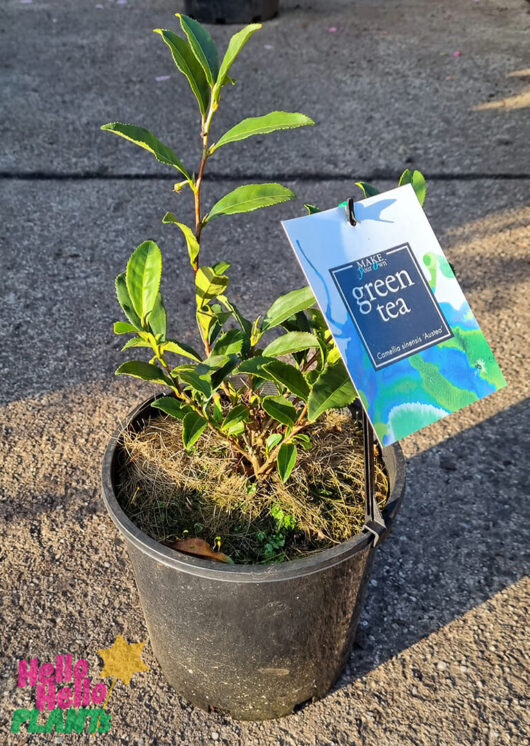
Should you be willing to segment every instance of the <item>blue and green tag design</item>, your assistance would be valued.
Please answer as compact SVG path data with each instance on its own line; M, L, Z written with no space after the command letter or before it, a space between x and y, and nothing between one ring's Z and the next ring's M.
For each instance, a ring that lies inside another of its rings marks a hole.
M343 206L284 222L283 226L332 333L345 364L381 443L389 445L505 386L505 380L410 184L355 203L356 226L350 225Z

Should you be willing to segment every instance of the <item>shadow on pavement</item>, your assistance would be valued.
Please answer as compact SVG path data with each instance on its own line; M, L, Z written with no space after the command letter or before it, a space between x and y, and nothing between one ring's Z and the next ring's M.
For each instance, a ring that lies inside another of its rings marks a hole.
M528 534L528 503L525 499L529 477L527 424L528 399L412 458L408 465L408 490L393 533L377 552L373 575L355 646L349 663L336 687L341 688L462 615L525 576L530 568Z

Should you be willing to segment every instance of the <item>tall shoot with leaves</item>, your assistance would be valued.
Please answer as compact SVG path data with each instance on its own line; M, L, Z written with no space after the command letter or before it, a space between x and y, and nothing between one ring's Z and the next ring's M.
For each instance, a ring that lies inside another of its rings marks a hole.
M195 311L204 353L168 335L166 310L160 290L162 259L160 250L154 241L144 241L131 255L126 270L116 278L116 295L127 321L115 322L114 333L132 335L122 349L147 348L150 361L132 359L124 363L115 371L168 387L171 394L157 399L153 406L182 421L183 446L190 450L207 429L237 457L238 467L254 481L268 478L275 468L285 483L295 468L298 448L311 449L310 426L328 409L350 405L357 395L320 311L314 308L315 300L309 287L294 290L275 300L265 314L250 322L227 296L229 263L221 260L212 266L200 264L203 230L217 218L251 211L296 199L291 189L276 183L248 184L236 187L205 211L203 193L206 165L219 149L253 136L315 124L305 114L279 111L244 119L212 142L212 124L226 86L235 83L230 76L231 69L246 43L261 26L253 23L232 36L222 60L208 31L197 21L178 13L182 36L168 29L155 29L169 49L177 69L185 76L198 105L200 154L196 171L186 167L174 151L144 127L114 121L101 128L123 137L153 154L158 161L177 170L181 178L173 190L191 189L194 205L194 221L189 224L168 211L162 221L178 227L186 244L195 288ZM401 180L408 179L417 191L423 189L421 173L404 172ZM271 330L282 335L265 340ZM359 184L366 192L374 187ZM311 213L319 208L307 206Z

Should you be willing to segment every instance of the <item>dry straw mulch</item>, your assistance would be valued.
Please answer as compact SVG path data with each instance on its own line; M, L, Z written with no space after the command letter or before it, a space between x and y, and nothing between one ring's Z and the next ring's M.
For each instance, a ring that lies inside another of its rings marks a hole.
M257 484L252 484L239 467L239 457L210 432L204 433L190 454L183 449L180 420L164 416L151 419L141 431L124 433L124 449L127 456L121 470L120 499L123 508L137 526L157 541L170 544L183 538L201 537L239 563L278 561L297 558L347 540L360 531L364 522L364 477L362 432L360 424L353 420L349 413L330 411L307 430L312 442L312 450L306 451L299 447L296 466L285 486L276 474ZM271 556L270 539L278 536L277 524L270 512L272 506L276 506L295 519L295 528L281 532L285 542ZM376 492L379 505L383 508L388 494L388 479L380 458L376 458Z

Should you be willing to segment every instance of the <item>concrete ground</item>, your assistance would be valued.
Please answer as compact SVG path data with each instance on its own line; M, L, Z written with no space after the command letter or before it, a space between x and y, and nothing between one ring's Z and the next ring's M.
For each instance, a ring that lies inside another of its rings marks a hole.
M528 744L528 642L525 636L529 599L528 566L528 250L529 237L528 4L522 0L354 0L282 0L282 13L255 36L233 71L240 84L225 95L218 133L243 117L279 109L305 111L318 126L225 147L213 162L207 198L213 200L243 181L278 179L295 190L302 201L217 222L218 234L205 234L205 260L231 260L234 296L248 313L261 313L277 293L302 285L302 278L279 225L280 219L300 214L304 200L329 208L349 196L358 177L389 188L404 167L420 167L430 181L426 210L507 378L508 388L403 441L408 461L408 493L393 536L378 550L373 578L353 656L334 692L285 719L263 723L242 723L192 708L168 687L147 643L143 657L151 671L134 676L129 688L118 682L109 705L113 723L106 742L121 744L234 744L426 746ZM188 211L190 203L172 193L172 174L147 154L98 130L101 123L117 119L147 125L191 164L197 156L197 141L183 137L197 123L191 97L153 27L176 26L172 14L182 6L169 0L4 0L0 14L2 89L4 93L1 174L2 345L0 349L2 641L1 743L94 743L88 736L8 735L13 711L35 701L27 689L16 689L17 660L36 656L45 663L61 652L88 658L94 677L102 665L95 651L110 646L119 631L131 642L148 638L123 543L105 512L99 494L99 465L108 438L118 421L150 388L112 376L122 357L111 325L119 316L112 283L133 248L148 236L159 241L165 257L164 292L174 328L182 339L193 339L191 280L175 230L159 222L166 209ZM219 26L213 34L222 46L233 29Z

